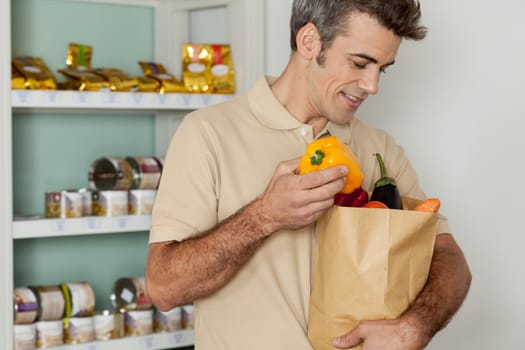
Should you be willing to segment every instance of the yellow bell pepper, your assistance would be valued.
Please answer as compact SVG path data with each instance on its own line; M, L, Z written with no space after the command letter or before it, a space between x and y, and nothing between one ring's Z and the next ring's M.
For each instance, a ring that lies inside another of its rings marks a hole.
M314 141L307 146L305 155L301 158L299 168L299 174L306 174L319 170L341 165L346 165L348 169L346 177L346 184L340 192L348 194L361 187L364 177L357 159L349 147L334 136L330 136L320 138Z

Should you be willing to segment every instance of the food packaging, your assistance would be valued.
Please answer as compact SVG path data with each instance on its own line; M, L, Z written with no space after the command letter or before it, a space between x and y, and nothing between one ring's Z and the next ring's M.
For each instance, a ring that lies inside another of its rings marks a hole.
M55 90L57 88L55 80L51 72L43 60L39 57L34 57L26 56L24 57L17 57L13 58L12 63L16 69L25 79L25 88L30 89Z
M14 350L31 350L35 349L36 345L36 328L34 324L22 324L24 325L14 324Z
M316 223L316 236L318 244L310 299L308 333L308 337L315 350L337 349L331 345L331 338L349 333L362 320L392 319L398 317L415 299L426 283L432 257L438 221L438 214L409 210L399 210L372 208L358 208L333 206ZM403 208L413 209L419 201L403 198Z

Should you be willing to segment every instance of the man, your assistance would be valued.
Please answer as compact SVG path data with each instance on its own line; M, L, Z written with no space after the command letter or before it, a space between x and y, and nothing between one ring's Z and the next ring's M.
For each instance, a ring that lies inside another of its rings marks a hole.
M201 350L216 349L312 349L307 337L308 309L315 244L314 223L333 203L333 197L343 186L347 168L339 166L305 175L298 175L299 158L309 143L327 131L345 141L358 157L365 177L364 188L370 192L379 173L373 153L381 153L391 176L395 178L402 195L424 199L414 170L401 149L390 136L353 116L368 95L377 93L380 74L393 64L402 38L423 39L426 29L420 25L419 2L410 0L296 0L293 4L291 27L292 54L285 70L277 79L261 78L250 91L228 102L189 114L178 129L170 146L154 210L146 275L148 291L155 305L162 310L195 301L196 349ZM441 219L427 285L404 315L395 320L364 321L354 330L333 340L333 346L347 348L363 343L363 350L422 350L437 331L445 325L460 306L469 288L470 272L461 251L448 231L446 220Z

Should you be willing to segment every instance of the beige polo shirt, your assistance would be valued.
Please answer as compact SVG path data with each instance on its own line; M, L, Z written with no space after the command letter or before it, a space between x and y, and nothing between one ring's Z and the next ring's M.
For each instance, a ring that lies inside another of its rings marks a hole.
M181 124L174 136L166 156L165 165L153 213L150 242L173 240L180 241L213 227L263 192L279 162L301 156L313 138L313 131L311 127L298 121L276 100L265 78L261 78L250 91L227 102L190 113ZM229 283L209 297L195 301L196 350L291 350L312 350L306 335L311 276L315 246L313 225L296 231L281 231L272 235ZM371 127L357 118L348 125L340 126L328 123L327 129L349 145L358 158L365 177L364 188L371 191L374 183L379 177L379 170L373 154L378 152L382 154L390 176L395 178L402 195L418 198L425 196L419 186L417 176L400 146L385 132ZM449 232L444 217L439 232Z

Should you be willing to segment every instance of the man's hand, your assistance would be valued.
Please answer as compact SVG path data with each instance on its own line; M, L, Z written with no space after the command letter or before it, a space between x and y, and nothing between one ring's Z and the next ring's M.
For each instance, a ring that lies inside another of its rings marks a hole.
M345 349L351 348L363 344L362 350L422 350L427 343L420 338L416 329L409 324L396 319L396 320L363 321L352 331L340 337L333 339L333 345L338 348Z
M296 229L313 223L321 216L324 211L332 206L334 195L342 189L346 182L345 176L348 170L345 166L339 166L302 175L298 175L299 158L281 163L277 167L273 176L265 191L260 197L260 218L264 220L267 234L270 234L281 229Z

